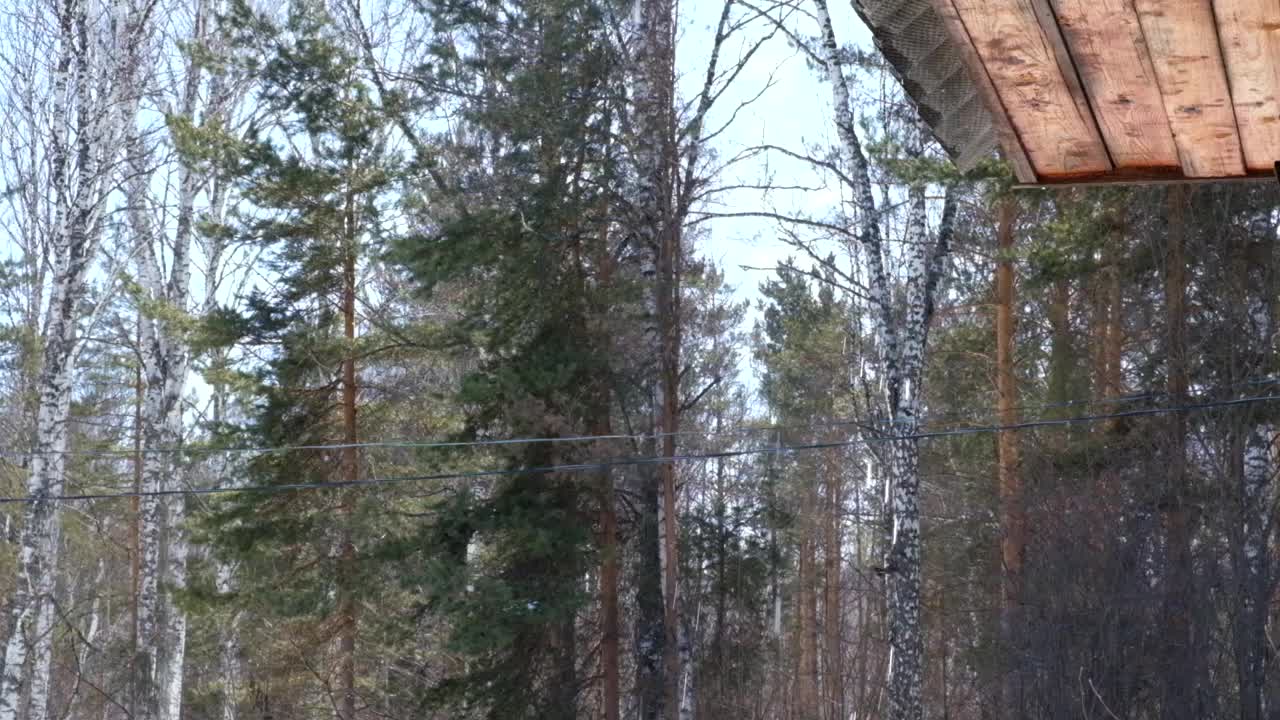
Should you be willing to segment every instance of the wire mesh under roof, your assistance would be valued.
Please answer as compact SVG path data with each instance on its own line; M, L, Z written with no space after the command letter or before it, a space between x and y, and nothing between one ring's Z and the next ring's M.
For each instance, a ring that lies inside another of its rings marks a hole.
M853 7L872 31L877 46L940 143L960 168L966 170L994 152L997 142L990 111L968 72L961 54L948 33L943 19L934 8L933 0L856 0Z

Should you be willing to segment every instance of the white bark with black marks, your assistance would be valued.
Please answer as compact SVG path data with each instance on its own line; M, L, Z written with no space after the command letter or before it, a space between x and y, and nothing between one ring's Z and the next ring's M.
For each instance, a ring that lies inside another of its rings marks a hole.
M40 594L34 629L33 660L30 693L28 699L27 720L44 720L48 717L52 680L52 662L55 625L54 621L55 605L53 587L56 583L48 582L46 588Z
M8 630L0 688L0 720L16 720L34 634L30 625L43 601L51 600L58 557L59 517L56 503L45 498L64 493L68 426L75 368L82 345L79 330L86 313L83 304L89 271L95 258L102 233L101 220L112 186L115 165L137 92L135 85L144 36L141 30L146 18L128 2L117 0L103 13L86 0L69 0L56 7L57 57L53 71L53 123L50 133L51 191L55 199L49 253L53 268L50 301L45 320L43 362L39 379L34 451L26 488L32 500L26 507L15 588L10 600ZM33 685L33 691L47 686L46 678Z
M883 384L883 414L889 425L890 440L883 455L886 498L892 526L885 561L890 649L888 686L889 720L922 720L923 636L920 609L921 586L920 491L918 432L928 334L938 286L943 275L956 208L951 191L947 191L939 227L934 239L929 238L925 186L917 184L908 189L906 226L905 305L900 314L894 312L892 287L886 268L886 249L867 161L859 139L849 89L826 0L813 0L822 38L820 56L831 88L836 127L846 176L851 184L853 209L858 228L856 234L867 263L867 310L878 348L876 375ZM907 138L907 153L918 157L922 152L922 130L914 127Z
M189 373L190 349L180 324L190 309L191 246L194 229L195 200L201 184L197 172L180 157L177 168L178 190L176 224L171 242L159 229L164 226L152 216L150 153L141 132L133 133L126 147L128 173L125 185L129 225L134 235L141 300L139 312L140 356L144 373L142 490L140 529L141 560L138 602L137 713L144 720L176 720L180 717L187 620L174 595L185 589L188 546L185 534L185 500L181 497L160 498L156 493L180 489L187 473L180 454L172 451L183 444L182 401ZM178 114L193 121L200 93L202 64L191 60L188 65ZM196 0L195 24L191 43L202 42L209 12L205 0ZM164 275L160 254L168 246L168 277Z

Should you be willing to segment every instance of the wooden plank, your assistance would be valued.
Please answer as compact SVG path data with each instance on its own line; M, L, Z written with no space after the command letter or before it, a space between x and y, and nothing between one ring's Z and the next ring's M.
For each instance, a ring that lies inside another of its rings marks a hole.
M1280 3L1275 0L1215 0L1213 5L1245 163L1250 170L1269 170L1280 156L1280 62Z
M959 17L951 0L933 0L933 5L946 26L953 42L959 51L970 77L992 116L993 127L1006 160L1011 166L1018 181L1022 183L1035 183L1038 179L1021 141L1009 120L1007 111L1002 103L989 75Z
M1179 158L1155 74L1138 19L1130 0L1053 0L1053 10L1072 56L1113 161L1117 168L1138 170L1179 168Z
M1160 87L1165 108L1180 156L1184 174L1190 177L1227 177L1245 174L1245 167L1225 70L1219 48L1211 0L1133 0Z
M1227 177L1201 177L1191 178L1183 176L1173 177L1162 177L1114 174L1077 179L1031 183L1017 183L1011 187L1016 190L1053 190L1073 188L1106 186L1137 187L1179 185L1194 185L1225 184L1232 185L1245 184L1276 183L1276 175L1253 174Z
M1081 116L1092 126L1100 141L1104 140L1101 136L1089 102L1085 94L1072 58L1063 38L1056 18L1047 0L1027 0L1050 48L1053 52L1067 89ZM1115 162L1108 157L1109 161Z
M1038 176L1063 178L1107 172L1112 167L1097 127L1082 98L1074 96L1066 78L1075 69L1061 63L1054 47L1055 41L1040 23L1030 0L952 0L956 12L990 78Z

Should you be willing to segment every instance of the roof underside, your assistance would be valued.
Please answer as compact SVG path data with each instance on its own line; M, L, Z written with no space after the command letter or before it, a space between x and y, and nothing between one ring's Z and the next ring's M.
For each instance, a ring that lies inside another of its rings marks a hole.
M877 47L889 63L898 79L916 103L923 118L942 145L961 168L968 169L995 150L997 141L990 111L980 91L971 78L960 50L951 39L944 21L935 8L932 0L856 0L854 8L873 32Z
M1236 179L1271 176L1280 150L1280 3L1275 0L860 0L860 10L884 52L944 146L963 167L990 151L995 137L1021 182L1039 184L1091 182Z

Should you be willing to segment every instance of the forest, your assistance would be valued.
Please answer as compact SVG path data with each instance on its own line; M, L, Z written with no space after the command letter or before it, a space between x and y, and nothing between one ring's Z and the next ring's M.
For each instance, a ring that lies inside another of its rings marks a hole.
M1274 182L1024 190L995 155L963 173L952 163L874 45L855 29L863 0L697 0L4 0L0 9L0 627L0 720L661 720L1188 719L1280 717L1279 417L1280 190ZM731 144L737 124L769 100L780 56L812 78L811 105L773 109L822 123L814 137L768 132ZM785 250L766 267L752 265L742 229Z

